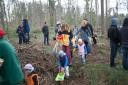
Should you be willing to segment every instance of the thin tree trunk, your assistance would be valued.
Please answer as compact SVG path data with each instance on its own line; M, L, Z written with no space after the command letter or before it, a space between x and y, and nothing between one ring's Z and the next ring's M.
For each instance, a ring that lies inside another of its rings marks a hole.
M103 35L104 33L104 0L101 0L101 31Z
M106 28L105 26L106 30L107 32L108 26L108 0L106 0ZM105 31L105 33L106 33L106 32Z
M96 26L95 27L98 32L98 0L95 0L95 4L96 12Z

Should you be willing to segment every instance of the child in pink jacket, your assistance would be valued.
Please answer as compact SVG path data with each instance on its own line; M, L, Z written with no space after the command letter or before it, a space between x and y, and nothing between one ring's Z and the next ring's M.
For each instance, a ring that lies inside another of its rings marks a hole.
M87 54L87 50L86 46L83 41L82 39L78 39L78 45L76 46L78 53L81 63L85 64L86 59L85 59Z

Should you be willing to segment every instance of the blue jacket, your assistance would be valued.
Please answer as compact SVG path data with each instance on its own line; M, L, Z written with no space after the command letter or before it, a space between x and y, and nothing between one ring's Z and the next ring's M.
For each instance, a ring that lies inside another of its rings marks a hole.
M25 18L23 21L24 32L27 33L31 32L30 31L30 28L27 20Z
M88 42L89 41L88 36L89 38L89 35L87 31L88 30L83 30L81 27L78 32L79 38L80 38L84 41Z
M65 67L69 65L68 57L69 56L65 55L61 57L59 55L59 61L58 59L59 62L59 66L64 67Z

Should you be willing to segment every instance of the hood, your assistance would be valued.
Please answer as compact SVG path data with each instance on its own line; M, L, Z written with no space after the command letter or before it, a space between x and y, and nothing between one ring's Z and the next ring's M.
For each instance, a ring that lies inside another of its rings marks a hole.
M119 21L117 17L112 17L111 22L111 26L119 26Z

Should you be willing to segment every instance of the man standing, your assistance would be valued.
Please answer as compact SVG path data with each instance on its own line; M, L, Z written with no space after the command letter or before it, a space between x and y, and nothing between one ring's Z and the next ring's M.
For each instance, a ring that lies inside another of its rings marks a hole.
M108 38L110 38L110 46L111 50L110 61L110 65L111 67L115 67L115 58L117 54L118 49L120 41L119 35L120 37L118 26L119 21L117 17L112 17L110 29L109 27L108 32Z
M42 31L44 35L44 45L45 45L47 41L47 45L49 45L49 32L47 22L45 22L43 27L42 30Z
M25 19L23 21L23 26L25 34L26 43L29 43L30 41L30 34L29 36L30 28L28 22L28 21L29 20Z
M91 24L89 23L88 19L84 19L87 21L88 30L90 34L91 37L93 37L93 28Z
M128 70L128 17L124 19L123 26L120 31L121 37L121 43L123 54L123 62L122 60L123 68L126 70Z

